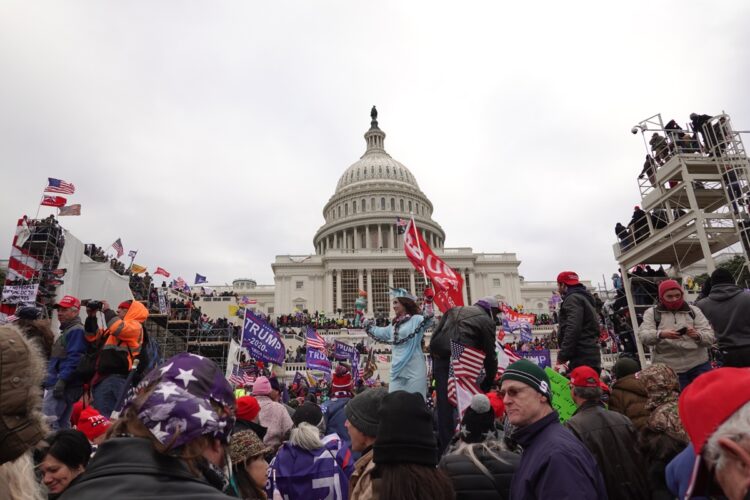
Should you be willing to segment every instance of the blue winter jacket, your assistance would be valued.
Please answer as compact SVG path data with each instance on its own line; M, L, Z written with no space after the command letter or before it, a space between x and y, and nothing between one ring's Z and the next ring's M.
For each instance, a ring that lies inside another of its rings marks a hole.
M684 450L675 456L667 466L665 471L667 487L674 496L681 499L685 497L691 479L693 467L695 460L695 453L691 442ZM704 496L692 495L691 500L709 500Z
M76 373L76 369L83 354L87 351L88 345L85 339L84 326L80 319L77 317L69 323L60 326L61 330L61 334L54 343L52 349L51 356L48 362L47 373L47 377L44 384L46 388L53 387L58 380L64 380L68 386L82 385L83 382Z
M511 498L515 500L547 499L564 500L594 500L607 499L607 494L603 479L595 460L587 448L568 430L560 424L558 414L554 411L538 421L515 431L512 438L523 448L520 462L513 476L511 488Z
M338 398L336 399L332 399L324 403L321 408L326 418L326 426L325 435L336 434L344 441L348 443L352 442L344 424L346 420L345 406L352 398Z

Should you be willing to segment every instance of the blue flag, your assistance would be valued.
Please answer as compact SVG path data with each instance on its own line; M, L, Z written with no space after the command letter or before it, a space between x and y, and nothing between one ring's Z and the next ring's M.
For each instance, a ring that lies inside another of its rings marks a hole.
M326 354L316 349L312 348L307 348L306 359L306 368L313 370L318 370L329 373L331 372L331 363Z
M334 358L338 360L353 360L354 356L358 354L356 347L337 340L335 341Z
M197 273L196 272L195 279L195 284L207 283L207 278L204 276Z
M303 384L309 387L309 383L305 377L301 372L297 371L295 374L292 384L297 384L297 386L301 386Z
M262 319L254 314L251 309L246 309L243 327L242 344L244 348L248 349L250 356L257 360L273 363L279 365L283 364L285 357L285 348L280 335L276 330Z

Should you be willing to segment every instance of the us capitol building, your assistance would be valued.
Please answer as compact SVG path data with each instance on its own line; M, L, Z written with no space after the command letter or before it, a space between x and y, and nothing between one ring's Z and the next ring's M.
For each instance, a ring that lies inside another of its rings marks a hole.
M403 248L403 236L398 234L396 223L398 217L408 220L412 215L425 240L446 263L464 278L464 303L469 305L482 296L492 295L512 306L522 304L527 312L543 313L548 311L547 301L557 286L554 282L525 282L518 272L520 262L514 253L474 253L471 247L445 247L445 232L433 218L433 204L421 189L415 177L406 166L391 157L385 150L385 134L378 125L377 110L372 108L370 129L365 133L366 149L361 158L344 171L332 196L323 208L324 223L313 237L314 255L278 255L273 263L274 285L258 285L253 279L235 279L230 287L212 287L217 291L231 290L248 299L251 308L271 315L292 313L297 310L320 311L329 316L352 316L359 289L367 292L367 315L371 317L378 313L392 314L388 292L389 287L404 288L419 296L425 285L421 273L417 273L405 255ZM204 311L213 316L226 315L213 313L204 307Z

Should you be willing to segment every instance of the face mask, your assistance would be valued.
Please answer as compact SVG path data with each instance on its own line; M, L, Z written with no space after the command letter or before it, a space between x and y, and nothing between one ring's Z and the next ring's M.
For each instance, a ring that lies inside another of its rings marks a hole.
M671 311L675 311L681 309L684 304L684 300L685 299L681 298L679 300L672 302L668 303L662 302L662 303L665 307L667 309Z

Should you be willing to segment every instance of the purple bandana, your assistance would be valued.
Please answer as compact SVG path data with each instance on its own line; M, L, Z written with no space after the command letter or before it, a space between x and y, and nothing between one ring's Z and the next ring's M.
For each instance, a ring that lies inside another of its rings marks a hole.
M206 358L194 354L182 353L169 359L162 367L153 369L144 379L125 406L127 408L144 387L158 380L156 388L138 411L138 417L156 438L163 444L173 442L170 448L177 448L198 438L203 435L209 435L226 443L235 421L234 416L221 417L213 410L212 401L223 406L230 415L234 415L235 400L231 387L217 366Z

